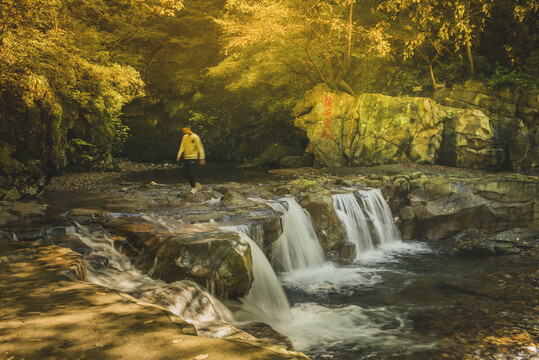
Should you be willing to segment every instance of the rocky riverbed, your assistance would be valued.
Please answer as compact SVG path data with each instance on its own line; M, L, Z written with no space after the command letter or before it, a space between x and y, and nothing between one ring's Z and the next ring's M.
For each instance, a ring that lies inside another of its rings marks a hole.
M279 215L270 208L250 199L270 199L285 195L293 196L309 212L326 256L340 263L349 263L354 259L343 242L338 218L332 215L331 194L367 188L380 188L389 204L404 239L422 239L443 257L459 263L468 259L504 264L503 271L483 272L476 277L471 267L469 281L445 279L432 299L451 292L453 304L441 307L434 316L421 311L410 315L414 330L419 336L434 337L439 344L435 350L425 350L420 354L373 358L538 359L538 319L537 280L539 213L538 179L535 174L489 173L434 166L392 165L364 168L347 168L332 172L308 168L273 171L269 174L239 178L237 182L218 181L202 173L203 191L190 195L178 169L173 165L121 162L119 172L71 173L52 179L43 197L29 201L2 203L0 210L3 245L1 267L6 272L1 293L10 309L2 314L0 326L14 334L0 345L1 354L38 358L41 353L74 356L91 348L105 356L123 354L115 339L100 347L96 339L77 335L63 339L48 335L46 342L36 332L72 327L74 323L42 323L28 339L23 334L27 329L23 321L33 324L49 310L38 310L43 299L23 300L26 289L34 286L44 298L58 289L71 289L76 296L61 295L54 306L54 314L71 318L74 311L83 309L97 319L102 319L104 311L88 292L113 294L109 303L122 301L136 311L146 308L134 299L84 282L84 271L76 252L62 250L58 246L68 246L84 253L84 247L68 234L51 228L61 229L75 221L92 229L110 233L117 248L129 255L138 268L168 282L176 280L178 275L192 279L204 286L211 282L213 292L221 298L240 296L249 290L249 259L227 255L217 262L230 261L231 266L212 268L211 273L220 276L207 278L195 265L204 263L204 245L189 246L184 244L234 244L236 240L216 235L206 228L211 222L237 224L248 222L263 229L262 248L268 258L272 257L272 244L280 235ZM179 332L170 342L174 348L193 341L200 347L183 359L208 355L207 359L302 358L303 355L284 350L287 340L263 327L238 329L240 340L212 340L181 333L190 326L165 319L157 320L164 331ZM141 352L150 344L155 335L147 319L132 330L122 333L122 344L136 343ZM162 261L156 268L154 261L165 251L178 251L170 260L177 261L187 249L193 255L196 247L201 257L189 257L195 264L178 272ZM181 235L153 221L151 217L173 219L183 226ZM95 319L97 325L82 332L110 331L114 326L101 327ZM52 262L69 257L60 270L52 267ZM29 319L21 318L21 305L29 310ZM16 276L16 268L26 268L33 270ZM163 352L154 352L154 358L164 358ZM243 276L230 275L230 269L235 269ZM255 343L256 352L244 352ZM158 348L169 349L165 340ZM87 345L72 347L79 340ZM54 279L43 275L48 273L51 268ZM402 293L395 296L407 297L411 294ZM222 168L213 168L212 176Z

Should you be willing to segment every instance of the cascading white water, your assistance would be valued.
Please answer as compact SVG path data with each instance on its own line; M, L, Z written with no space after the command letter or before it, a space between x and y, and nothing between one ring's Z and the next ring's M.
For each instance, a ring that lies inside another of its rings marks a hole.
M315 268L322 266L325 260L322 248L319 242L309 216L293 198L286 197L276 201L267 202L272 208L282 214L283 232L279 238L274 244L273 255L273 260L276 266L283 269L283 271L288 272L300 269ZM286 207L282 202L287 203Z
M287 321L290 317L290 307L288 301L280 283L271 265L262 251L259 247L247 234L251 233L251 227L247 225L221 227L222 230L238 232L242 237L246 241L250 244L253 261L253 270L254 282L248 294L243 300L243 305L241 311L235 314L235 318L240 321L247 320L253 320L264 321L271 324L277 322Z
M391 243L400 239L397 228L396 228L391 211L382 194L380 189L372 189L370 190L362 190L358 192L365 211L372 222L374 234L373 235L380 244Z
M346 240L354 244L356 248L356 258L361 253L373 249L375 245L372 238L367 220L364 213L356 199L355 195L351 192L346 194L336 194L332 196L335 209L345 231Z
M128 258L115 249L111 240L103 233L90 233L83 227L78 226L78 231L72 234L92 249L91 253L85 257L85 262L88 272L87 281L100 285L125 292L137 298L147 302L158 304L195 326L199 335L214 337L226 337L227 333L233 331L228 323L234 320L230 311L221 303L196 283L189 281L179 281L169 284L162 281L153 279L133 267Z
M353 242L358 250L355 263L349 267L336 267L328 263L313 269L281 274L281 280L286 288L292 288L296 294L304 294L304 301L296 301L291 311L292 319L289 323L279 324L274 328L289 336L298 350L306 352L315 349L318 354L328 353L328 357L337 349L347 349L343 352L354 353L360 348L395 346L411 347L410 341L403 336L409 331L406 311L394 306L380 306L357 300L367 293L379 288L378 284L387 282L385 263L398 263L400 254L414 253L418 250L412 245L400 241L390 211L379 190L369 190L357 193L362 198L358 200L354 194L341 194L333 196L334 206L345 230L347 240ZM358 303L366 304L360 307Z

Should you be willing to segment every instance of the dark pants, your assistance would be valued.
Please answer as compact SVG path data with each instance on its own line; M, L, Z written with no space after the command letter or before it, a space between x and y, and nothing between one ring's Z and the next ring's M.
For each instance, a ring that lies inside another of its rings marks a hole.
M195 175L195 169L199 160L195 159L186 159L188 160L184 160L185 171L185 175L191 186L191 187L195 187L196 186Z

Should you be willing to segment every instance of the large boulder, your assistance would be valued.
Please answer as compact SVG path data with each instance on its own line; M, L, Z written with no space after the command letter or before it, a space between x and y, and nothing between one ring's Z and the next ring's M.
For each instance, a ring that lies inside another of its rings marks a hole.
M356 151L358 140L357 130L359 117L358 110L358 99L346 93L330 90L326 84L321 84L306 93L304 99L297 104L294 110L295 126L306 132L310 142L307 151L313 154L317 163L323 166L331 168L343 166L349 164L350 156Z
M481 82L470 80L463 84L456 84L451 89L447 88L436 93L434 98L439 104L464 109L474 109L479 110L489 118L495 135L496 144L501 151L502 155L500 165L516 170L533 168L539 166L539 94L529 91L506 87L497 90L488 88Z
M455 86L453 90L443 90L433 99L414 97L392 97L379 94L363 94L358 97L330 89L322 83L306 93L294 110L295 126L305 132L310 141L305 151L314 155L316 165L329 168L348 166L366 166L403 163L438 164L480 169L497 168L526 169L539 166L539 100L536 94L507 89L496 92L479 83L469 82L462 86Z
M461 168L493 168L498 166L501 155L501 150L497 146L494 131L491 126L490 119L483 113L479 110L471 110L460 111L453 115L451 111L447 112L451 115L446 118L444 129L444 139L442 148L440 152L440 163Z
M480 177L468 176L447 175L429 176L423 175L409 180L408 206L402 207L397 214L401 226L401 230L405 238L418 238L439 239L454 235L468 228L474 228L480 231L500 231L520 226L525 226L539 230L539 181L538 177L513 174L501 174ZM399 193L399 197L404 195Z
M359 114L360 118L358 132L358 147L352 154L352 163L359 166L398 163L416 163L431 164L436 162L436 154L442 140L443 122L444 112L432 100L425 98L390 97L378 94L364 94L359 97Z
M516 228L492 234L482 232L475 229L467 229L455 236L453 241L454 245L454 251L458 253L473 256L485 256L504 255L519 254L539 247L539 231L527 228Z
M250 246L239 234L228 232L217 232L213 229L204 230L197 226L185 226L181 233L172 234L169 230L155 223L139 219L127 217L112 219L105 224L106 228L112 233L125 238L124 242L119 242L121 250L132 258L136 266L153 277L169 282L181 280L192 280L205 287L215 295L223 299L241 297L247 294L253 282L252 261Z
M431 100L424 98L399 98L386 96L379 94L364 94L356 98L348 94L330 90L326 85L322 84L307 92L304 98L296 107L294 111L296 126L306 132L310 142L306 151L314 154L315 160L319 165L332 168L348 165L363 166L406 162L427 163L434 163L442 138L444 110Z
M155 255L156 257L155 266L152 272L152 276L171 282L186 279L192 280L204 286L213 294L222 299L244 297L249 291L254 280L252 269L252 261L250 245L238 233L222 232L214 232L188 236L175 236L168 238L160 244L159 248Z

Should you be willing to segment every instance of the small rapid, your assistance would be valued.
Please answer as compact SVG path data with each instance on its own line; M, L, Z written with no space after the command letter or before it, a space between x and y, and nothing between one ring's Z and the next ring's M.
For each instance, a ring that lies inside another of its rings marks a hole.
M291 315L288 301L281 285L271 265L262 251L257 244L247 235L251 233L251 227L243 224L238 226L227 226L221 227L222 230L238 232L243 240L250 244L253 263L253 273L254 279L253 284L248 294L242 300L242 305L240 310L234 314L236 321L263 321L269 324L289 321Z
M115 249L111 238L105 232L91 232L83 226L77 226L77 230L71 233L90 248L91 252L85 256L85 264L87 268L87 278L89 282L124 292L140 300L160 305L186 321L194 325L200 335L211 337L225 337L229 332L233 331L228 324L233 322L232 313L218 300L196 283L189 281L177 281L169 284L162 281L153 279L135 268L127 257Z
M309 216L293 198L289 197L285 197L275 201L266 202L273 209L282 214L283 233L275 243L273 251L274 255L273 261L276 268L281 269L285 272L289 272L301 269L308 269L317 268L321 266L325 263L325 259L322 248L319 242Z
M134 268L126 257L114 249L113 242L106 234L91 234L81 227L76 234L86 245L92 248L92 253L86 261L89 281L125 292L144 301L160 305L194 325L202 336L225 337L232 331L232 324L255 321L265 322L290 338L298 350L314 354L353 354L366 348L373 349L392 347L412 347L407 309L390 302L376 300L376 293L383 288L388 278L398 276L387 270L389 266L399 267L403 257L413 257L425 249L400 241L389 209L379 190L367 190L354 193L333 195L333 201L347 241L354 243L357 251L354 264L340 268L326 260L309 215L292 197L286 197L275 200L259 200L281 214L282 234L273 244L271 251L273 258L269 261L262 250L264 243L264 230L259 224L219 225L214 222L188 225L191 231L214 229L239 233L244 244L249 244L253 262L253 284L247 295L237 301L226 301L229 309L200 286L190 281L179 281L169 284L153 279ZM185 231L186 224L176 218L150 214L141 215L147 221L151 221L172 232Z

